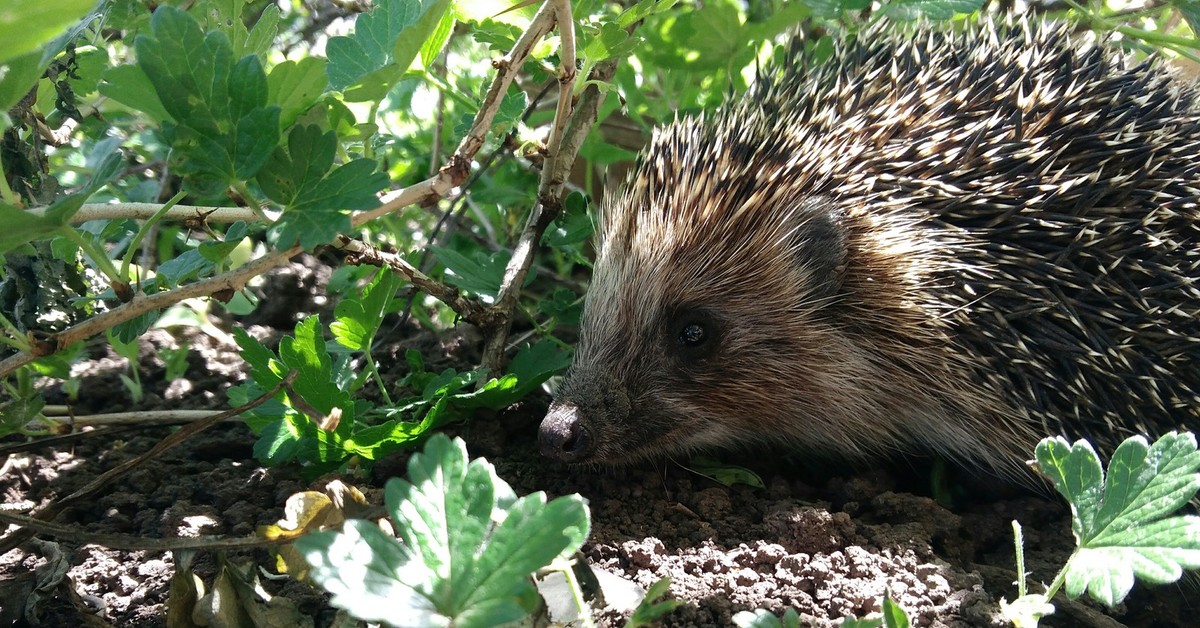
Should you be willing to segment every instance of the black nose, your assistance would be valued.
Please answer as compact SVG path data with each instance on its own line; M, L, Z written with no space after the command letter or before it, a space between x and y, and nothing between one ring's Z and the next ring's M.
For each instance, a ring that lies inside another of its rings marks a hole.
M580 420L578 407L573 404L555 402L550 408L539 429L539 447L542 455L566 462L576 462L586 458L592 454L593 440L590 433Z

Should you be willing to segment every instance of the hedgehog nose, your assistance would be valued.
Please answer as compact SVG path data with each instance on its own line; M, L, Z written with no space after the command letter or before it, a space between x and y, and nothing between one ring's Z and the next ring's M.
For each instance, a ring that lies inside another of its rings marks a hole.
M539 428L539 443L541 455L566 462L576 462L589 456L592 452L593 440L589 431L580 420L579 409L574 403L556 402L551 405Z

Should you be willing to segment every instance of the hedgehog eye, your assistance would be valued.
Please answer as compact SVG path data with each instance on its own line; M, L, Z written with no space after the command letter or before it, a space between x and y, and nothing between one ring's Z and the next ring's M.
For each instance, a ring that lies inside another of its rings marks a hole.
M706 311L689 308L671 318L672 322L668 327L665 339L673 352L682 359L691 360L706 358L718 350L720 334L720 325L718 320Z
M698 348L708 341L708 332L702 324L694 322L686 325L681 329L678 335L678 340L681 345L688 348Z

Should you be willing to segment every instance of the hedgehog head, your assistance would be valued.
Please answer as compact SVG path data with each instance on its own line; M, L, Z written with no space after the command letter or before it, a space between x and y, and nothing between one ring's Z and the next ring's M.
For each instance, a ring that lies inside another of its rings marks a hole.
M797 326L828 327L827 306L837 299L846 250L842 210L832 200L781 182L788 165L763 150L760 139L738 138L729 125L709 125L698 119L679 122L656 135L626 193L601 212L595 269L582 320L582 335L573 364L540 431L541 450L545 455L573 462L616 462L751 439L770 429L773 417L747 415L746 407L768 413L767 387L805 389L805 378L830 378L822 333L793 334ZM806 354L825 371L805 373ZM809 397L805 402L816 408L822 400Z

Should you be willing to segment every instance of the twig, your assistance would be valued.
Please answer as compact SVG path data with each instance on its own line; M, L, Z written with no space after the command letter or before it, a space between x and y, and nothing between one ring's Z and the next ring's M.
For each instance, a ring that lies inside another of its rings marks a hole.
M222 421L228 418L235 417L273 398L282 388L291 384L297 376L296 372L292 371L272 389L255 399L243 405L187 425L165 438L145 453L104 473L82 488L68 496L48 504L33 515L37 520L50 521L70 505L93 496L102 489L152 458ZM34 531L29 528L23 527L0 539L0 556L23 543L33 536Z
M84 204L78 212L72 216L69 222L74 225L94 220L134 219L149 219L162 209L162 204L150 203L116 203L114 204ZM199 219L214 223L230 223L238 221L256 222L262 219L249 208L176 205L166 212L161 218L168 220L183 221ZM30 214L43 215L48 207L38 207L27 210Z
M561 61L558 76L560 91L552 129L546 146L552 156L560 143L562 134L570 117L572 108L574 83L577 73L573 17L569 0L553 0L554 10L560 36L560 57Z
M494 324L493 313L478 302L462 297L457 288L440 283L430 278L399 255L382 251L372 245L340 235L335 242L335 246L353 254L356 258L354 262L388 267L408 279L412 284L445 303L457 312L466 320L479 327L488 328Z
M537 244L548 226L562 211L562 193L572 165L583 142L594 124L604 96L593 83L585 89L558 146L552 147L544 166L537 200L506 269L503 282L492 310L498 312L501 318L499 323L491 329L484 348L481 365L489 374L499 373L502 366L507 337L513 322L518 297L532 263ZM590 80L601 82L610 80L616 69L618 59L608 59L596 65Z
M46 416L45 419L58 424L79 427L93 426L134 425L170 425L191 422L208 418L221 412L213 410L173 410L171 411L154 411L110 413L76 416Z
M147 538L130 535L96 533L79 530L72 526L0 510L0 522L21 526L21 532L29 532L29 537L35 534L55 537L83 545L94 544L113 549L129 551L172 551L189 549L202 550L227 550L250 549L293 542L295 538L285 537L270 539L255 536L243 537L207 536L168 538Z
M145 426L131 425L123 425L73 433L38 438L31 441L13 444L0 447L0 456L6 456L10 454L38 450L50 447L61 447L88 438L99 436L111 439L116 435L134 431ZM154 425L151 427L159 427L162 425Z

